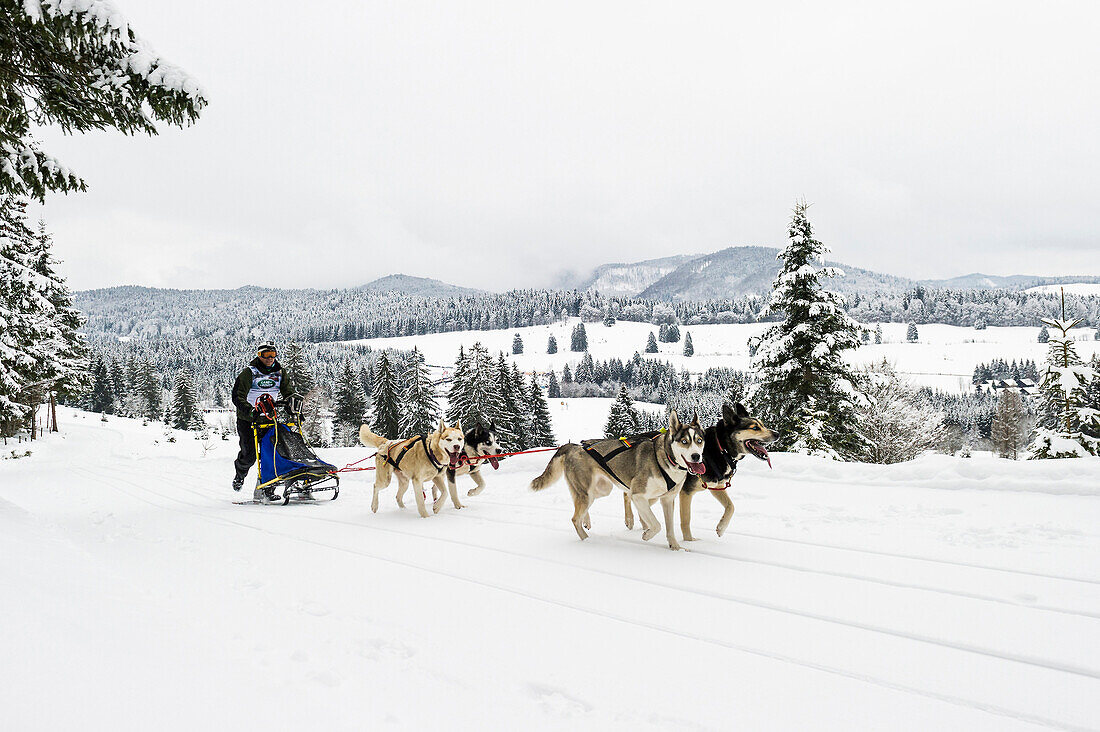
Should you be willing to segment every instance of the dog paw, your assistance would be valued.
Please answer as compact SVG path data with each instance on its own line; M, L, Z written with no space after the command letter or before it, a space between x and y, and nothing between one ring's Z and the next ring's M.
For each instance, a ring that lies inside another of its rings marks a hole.
M467 497L474 496L477 494L476 489L470 489L467 493Z
M693 536L685 533L684 537L684 541L697 541L697 539Z
M658 533L659 529L657 528L643 530L642 539L647 541L654 537Z

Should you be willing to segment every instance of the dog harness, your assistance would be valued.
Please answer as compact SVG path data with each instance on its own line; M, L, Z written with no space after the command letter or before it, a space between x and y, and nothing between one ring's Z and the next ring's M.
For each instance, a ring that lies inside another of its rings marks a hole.
M738 463L725 448L715 429L714 438L718 450L728 467L729 471L724 477L725 485L719 487L719 483L715 483L713 487L701 478L700 481L706 489L714 491L723 491L730 487L732 478L736 472ZM719 424L722 424L721 419Z
M442 471L444 466L439 463L434 457L428 445L427 440L424 436L418 435L405 441L405 442L395 459L390 457L388 449L383 458L395 469L400 469L400 463L403 458L418 442L423 444L425 452L429 460L438 472Z
M618 438L622 444L603 456L595 450L595 445L601 440L582 442L582 447L585 451L597 464L602 469L623 487L629 488L628 484L618 477L609 465L609 461L614 457L623 452L632 449L642 442L649 440L656 440L663 431ZM668 474L658 462L657 467L666 481L666 492L671 490L677 484ZM669 459L670 464L675 465L675 460ZM636 440L632 445L630 439Z

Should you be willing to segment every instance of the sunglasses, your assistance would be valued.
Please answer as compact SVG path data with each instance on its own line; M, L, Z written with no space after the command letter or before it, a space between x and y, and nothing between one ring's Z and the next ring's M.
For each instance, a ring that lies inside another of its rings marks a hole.
M277 353L272 351L267 351L260 354L259 355L260 358L275 358L277 355Z

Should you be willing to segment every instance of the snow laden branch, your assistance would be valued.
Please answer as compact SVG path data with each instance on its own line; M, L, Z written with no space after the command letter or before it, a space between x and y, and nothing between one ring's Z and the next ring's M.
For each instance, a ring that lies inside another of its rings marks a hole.
M67 133L113 128L128 134L157 134L158 121L181 127L196 121L207 100L197 80L156 53L146 41L135 33L113 3L103 0L24 0L20 3L0 3L0 192L43 198L46 191L84 190L84 182L52 156L39 151L30 133L33 125L58 125Z

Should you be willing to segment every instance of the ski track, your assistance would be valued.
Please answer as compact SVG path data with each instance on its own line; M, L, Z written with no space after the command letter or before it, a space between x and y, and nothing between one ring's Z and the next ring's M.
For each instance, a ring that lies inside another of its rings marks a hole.
M727 529L723 536L736 536L794 544L837 551L864 554L979 570L1004 573L1011 575L1023 575L1052 580L1072 582L1100 586L1100 580L1079 577L1000 567L975 563L961 562L915 555L804 540ZM569 519L562 509L556 509L551 506L527 505L523 508L544 511L552 511ZM484 500L482 496L477 496L479 502L507 508L512 504ZM756 514L764 517L768 514Z
M144 503L165 510L185 513L209 522L231 526L446 577L606 619L791 664L1020 721L1073 731L1091 729L962 697L919 688L819 662L681 630L471 576L442 571L428 565L309 538L203 512L204 506L149 488L138 471L124 471L131 475L123 480L118 469L111 477L176 506L165 505L123 488L87 468L76 467L72 470ZM293 514L291 507L265 506L249 509L250 514L266 513L297 521L317 522L365 529L420 541L424 540L509 556L688 594L893 637L953 651L967 653L1091 679L1100 679L1100 670L1050 662L1042 659L949 642L931 637L848 620L725 593L705 592L689 587L622 574L479 543L310 514ZM1000 603L1032 609L1045 609L982 596L977 597L938 588L883 582L873 578L735 557L693 548L693 553L721 560L773 566L789 570ZM1039 576L1049 579L1080 580L1012 570L872 551L899 559L950 564L976 569ZM470 519L563 533L572 533L565 529L462 513ZM208 494L173 478L160 483L203 499L208 507L221 505ZM857 549L794 540L792 543L859 553ZM620 531L609 535L614 540L634 543L636 539ZM1052 612L1095 617L1055 607ZM510 505L487 501L505 509ZM784 541L776 537L753 537ZM455 511L449 505L443 511ZM553 507L537 506L546 511Z

